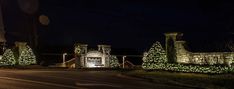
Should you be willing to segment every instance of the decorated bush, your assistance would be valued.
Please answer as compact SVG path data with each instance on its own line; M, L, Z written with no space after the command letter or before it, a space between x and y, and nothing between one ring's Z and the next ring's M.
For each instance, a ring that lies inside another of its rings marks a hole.
M15 51L10 50L12 49L8 49L4 52L2 59L0 59L0 66L15 65L27 65L36 64L36 57L33 52L31 48L27 45L23 45L25 46L15 47L13 49Z
M16 63L16 61L13 53L11 49L7 49L4 53L1 59L0 60L0 66L13 65L17 64Z
M110 60L110 67L112 68L116 68L120 66L119 62L116 56L111 55Z
M194 65L177 64L169 63L161 64L163 63L159 64L161 63L157 64L153 64L151 65L147 68L144 69L151 70L156 70L154 69L159 70L173 71L182 72L186 72L201 73L233 73L234 71L234 67L230 67L218 65L215 66L215 65L204 66Z
M161 45L160 42L156 41L158 42L155 42L149 50L148 52L144 53L143 60L143 62L142 67L147 69L148 68L152 65L155 64L166 63L167 61L167 59L165 51Z
M23 48L18 60L20 66L21 65L27 65L36 64L36 57L33 52L31 48L27 45L25 48Z

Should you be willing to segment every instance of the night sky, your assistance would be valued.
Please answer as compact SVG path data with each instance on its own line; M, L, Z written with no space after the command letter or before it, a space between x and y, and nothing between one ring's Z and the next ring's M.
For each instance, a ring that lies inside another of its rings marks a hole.
M73 46L74 42L86 43L94 47L98 44L107 44L112 45L113 48L128 48L138 50L142 52L147 50L155 41L161 41L164 45L164 32L184 32L184 38L191 47L190 48L195 50L210 47L208 44L213 45L217 45L217 43L222 43L228 39L233 38L232 31L233 33L234 7L234 2L226 1L222 0L218 1L210 0L160 0L39 0L39 10L33 14L26 14L21 11L14 0L7 0L4 10L5 14L5 19L7 34L7 38L9 42L17 40L27 39L28 38L17 35L16 37L17 32L21 34L27 34L23 29L28 26L32 28L35 24L38 32L39 42L40 45L54 45ZM37 18L41 15L49 16L50 22L48 26L42 25L38 22L34 23L26 20L30 17ZM26 21L29 25L25 24Z

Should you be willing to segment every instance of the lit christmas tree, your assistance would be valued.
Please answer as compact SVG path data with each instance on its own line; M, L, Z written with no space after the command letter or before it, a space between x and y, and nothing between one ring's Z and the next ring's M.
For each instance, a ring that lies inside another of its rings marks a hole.
M167 60L165 51L161 45L160 42L156 41L152 46L148 52L149 53L144 53L143 62L142 67L145 69L149 69L149 68L151 69L152 68L154 64L167 63Z
M0 66L11 65L15 65L16 62L15 59L14 55L11 49L7 49L4 53L2 59L0 59Z
M18 59L19 62L19 65L27 65L36 64L36 57L33 52L31 48L29 46L25 46L27 47L23 48L21 53L19 57L19 61Z
M119 63L119 62L116 56L111 55L110 60L110 67L112 68L116 68L120 66Z

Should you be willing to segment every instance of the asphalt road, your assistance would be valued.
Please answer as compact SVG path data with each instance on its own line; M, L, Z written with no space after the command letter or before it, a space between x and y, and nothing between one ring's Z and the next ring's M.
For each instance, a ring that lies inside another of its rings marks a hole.
M121 73L112 71L85 71L65 70L12 70L14 69L9 70L3 69L5 70L0 70L0 89L189 89L185 87L174 86L163 84L157 83L159 84L152 83L144 79L142 79L121 75Z

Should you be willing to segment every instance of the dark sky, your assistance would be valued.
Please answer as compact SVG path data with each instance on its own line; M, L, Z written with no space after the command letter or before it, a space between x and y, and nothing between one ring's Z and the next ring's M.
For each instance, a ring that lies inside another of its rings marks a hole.
M214 40L212 42L214 43L219 41L222 42L223 38L229 37L231 35L230 32L233 32L234 8L233 2L221 0L220 1L208 0L147 0L40 0L39 9L35 16L42 14L46 15L50 18L50 22L48 26L37 24L39 35L39 40L40 44L53 45L72 45L76 42L86 43L90 45L94 46L98 44L109 44L116 48L130 48L142 50L142 51L148 49L155 41L159 41L164 43L164 32L177 32L175 31L183 32L186 40L191 44L210 43L206 41Z

